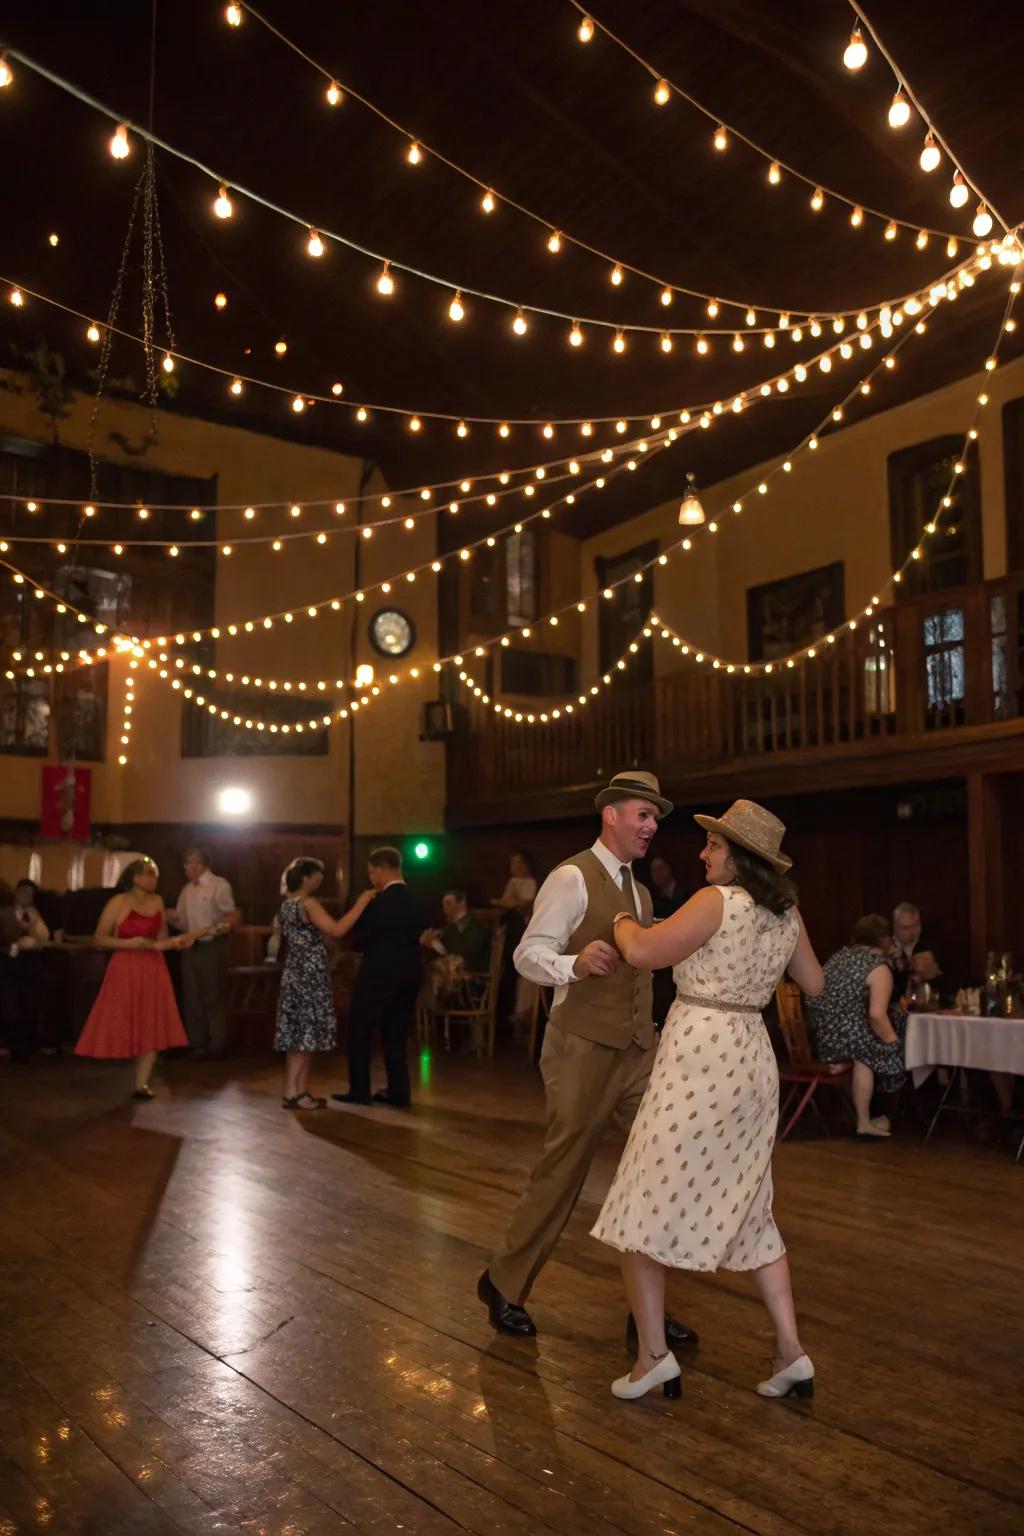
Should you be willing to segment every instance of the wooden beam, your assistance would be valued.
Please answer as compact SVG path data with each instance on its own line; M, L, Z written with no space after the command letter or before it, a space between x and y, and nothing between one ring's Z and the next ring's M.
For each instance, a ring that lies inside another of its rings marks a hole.
M1001 779L999 775L979 772L967 775L970 958L972 975L978 981L986 974L986 957L989 950L1002 950L1006 941L1005 925Z

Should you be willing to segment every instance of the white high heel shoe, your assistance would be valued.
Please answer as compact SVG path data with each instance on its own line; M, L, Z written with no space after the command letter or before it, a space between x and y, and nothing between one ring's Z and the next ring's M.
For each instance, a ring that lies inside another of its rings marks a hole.
M673 1353L668 1350L644 1376L633 1381L628 1374L613 1381L611 1391L617 1398L627 1400L638 1399L659 1384L663 1386L663 1395L671 1400L681 1398L681 1369Z
M814 1395L814 1366L807 1354L802 1354L793 1362L768 1380L758 1384L757 1391L759 1395L772 1398L782 1398L792 1396L811 1399Z

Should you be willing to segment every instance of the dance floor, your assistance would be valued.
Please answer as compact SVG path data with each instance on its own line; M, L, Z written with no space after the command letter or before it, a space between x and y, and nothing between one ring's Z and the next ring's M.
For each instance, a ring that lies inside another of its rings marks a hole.
M669 1288L674 1312L701 1331L701 1349L685 1363L682 1401L615 1402L608 1382L625 1369L624 1310L614 1257L586 1235L617 1152L610 1138L575 1216L533 1295L536 1342L495 1337L473 1292L488 1243L499 1235L541 1137L542 1094L520 1054L494 1062L424 1056L412 1115L375 1108L293 1117L279 1109L280 1073L267 1058L219 1065L172 1062L156 1103L124 1104L127 1067L46 1058L18 1071L0 1061L0 1535L131 1536L245 1532L249 1536L319 1536L336 1532L574 1536L757 1533L1019 1533L1024 1526L1020 1211L1024 1173L1005 1150L968 1146L955 1126L927 1150L916 1140L866 1147L843 1140L789 1143L776 1154L777 1215L790 1247L804 1340L818 1367L818 1394L812 1404L764 1402L753 1393L771 1351L763 1312L744 1276L677 1277Z

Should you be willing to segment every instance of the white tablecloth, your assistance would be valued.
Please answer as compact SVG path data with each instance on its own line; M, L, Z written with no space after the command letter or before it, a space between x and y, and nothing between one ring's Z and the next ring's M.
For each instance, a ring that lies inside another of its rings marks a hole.
M916 1087L926 1080L936 1066L959 1066L1024 1075L1024 1019L953 1014L934 1014L911 1012L908 1017L905 1040L905 1062Z

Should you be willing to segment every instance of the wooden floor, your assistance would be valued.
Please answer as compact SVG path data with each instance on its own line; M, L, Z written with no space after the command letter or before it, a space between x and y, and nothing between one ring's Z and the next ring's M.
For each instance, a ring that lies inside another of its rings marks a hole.
M499 1235L541 1136L540 1085L518 1055L491 1064L452 1056L421 1059L414 1113L367 1109L295 1118L280 1110L278 1069L267 1059L217 1065L170 1064L157 1103L124 1104L125 1067L63 1059L0 1067L0 1535L129 1536L243 1532L253 1536L316 1536L337 1532L569 1536L782 1533L1018 1533L1023 1529L1021 1231L1024 1171L1006 1150L971 1147L954 1127L926 1150L915 1139L865 1148L846 1141L789 1143L776 1154L777 1214L791 1250L804 1338L819 1370L813 1405L767 1403L752 1392L771 1352L763 1314L744 1276L674 1278L674 1311L702 1332L702 1349L685 1367L682 1402L617 1403L607 1386L627 1366L621 1340L624 1311L613 1256L586 1236L617 1151L610 1138L571 1225L533 1294L537 1342L495 1337L473 1292L488 1243Z

